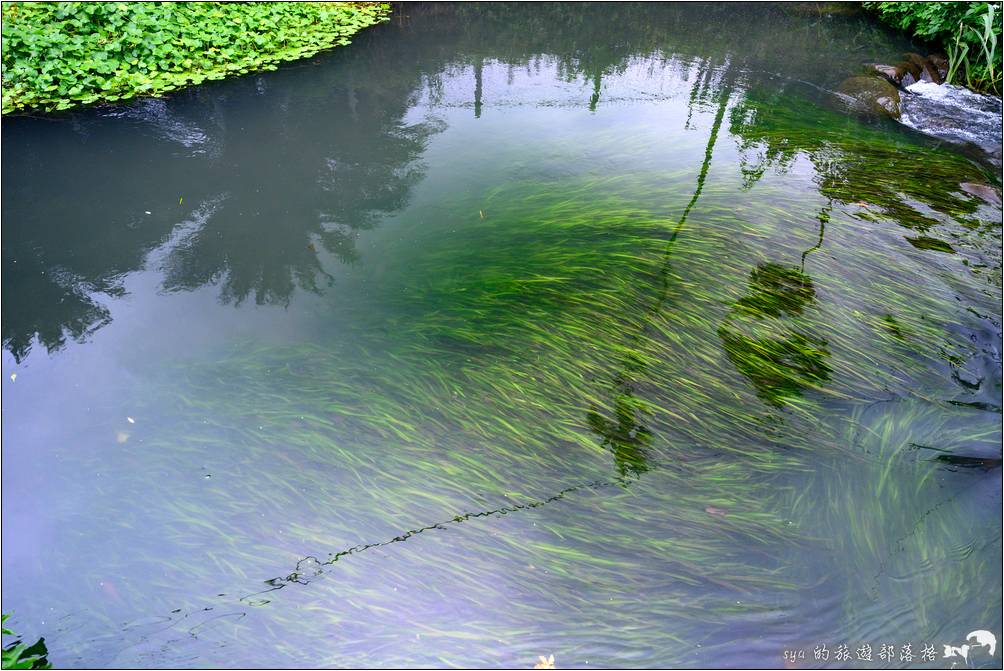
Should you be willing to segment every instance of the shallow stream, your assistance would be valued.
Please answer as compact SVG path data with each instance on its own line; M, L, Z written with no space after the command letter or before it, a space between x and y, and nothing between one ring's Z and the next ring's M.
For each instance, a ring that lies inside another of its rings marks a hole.
M56 666L528 666L552 653L559 667L778 666L795 650L795 666L899 666L908 643L920 668L977 628L1001 634L1001 212L993 170L962 147L891 121L862 121L833 108L828 92L864 62L888 62L915 47L863 15L826 13L817 4L411 5L345 47L279 69L115 107L3 122L3 610L26 638L44 637ZM973 666L1000 664L974 648ZM878 658L882 645L895 646L895 661Z

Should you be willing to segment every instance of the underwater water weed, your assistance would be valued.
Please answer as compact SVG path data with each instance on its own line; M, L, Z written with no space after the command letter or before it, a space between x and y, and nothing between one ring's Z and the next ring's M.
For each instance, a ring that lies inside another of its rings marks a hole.
M524 183L493 195L490 216L448 234L422 230L420 235L444 235L407 266L408 272L376 289L394 320L386 329L372 329L373 315L360 316L368 337L292 348L240 345L208 365L175 367L170 375L187 389L183 398L164 398L163 409L187 426L188 439L166 451L153 442L153 459L192 459L236 441L245 455L222 471L213 466L213 484L270 461L289 460L301 468L298 485L314 492L308 504L314 512L284 531L283 548L322 558L335 547L357 548L360 528L379 538L415 537L402 529L429 529L414 543L378 544L311 587L348 596L366 588L350 579L393 547L395 555L437 551L447 537L462 560L438 564L436 570L461 585L472 584L515 551L537 572L571 582L555 589L564 603L583 580L612 594L658 577L667 594L653 608L691 621L695 602L707 606L697 622L722 624L732 594L795 590L778 569L798 532L771 508L779 493L771 479L806 466L793 457L768 449L760 436L761 406L718 414L709 394L734 395L731 386L714 382L718 369L680 375L691 363L676 320L693 319L712 328L715 317L691 308L707 298L701 287L679 283L680 264L714 254L705 238L684 236L677 217L653 217L623 196L642 182L669 195L653 175L560 185ZM589 525L564 523L537 540L493 538L494 518L542 527L546 508L532 506L567 487L622 481L636 484L568 495L561 505L596 508ZM234 492L217 490L214 518L239 520L240 508L273 507L300 497L266 467L253 475L256 483L270 482L268 502L239 501ZM453 524L430 525L430 520L451 520L464 510L511 510L507 515L477 515L478 525L461 524L470 540L458 548ZM634 488L659 487L674 503L650 509ZM631 518L658 524L663 532L648 539L631 531ZM268 556L244 559L252 547L232 548L247 566L276 565ZM180 503L172 497L158 514L177 519ZM667 244L676 229L671 269L665 270ZM240 396L222 393L221 381L241 387ZM760 548L755 562L744 558L749 547ZM727 434L740 436L734 443L715 438ZM710 590L696 602L693 589ZM473 244L488 235L496 244ZM516 501L496 508L492 501Z
M993 472L917 456L893 415L911 415L945 457L983 456L994 438L993 322L996 318L992 210L954 187L960 179L984 179L979 168L919 138L829 113L790 87L776 100L756 90L743 53L696 61L603 55L526 56L522 39L501 53L465 35L463 54L430 43L427 59L384 41L370 68L351 49L302 71L343 74L295 88L278 75L233 82L189 110L209 135L207 166L193 181L188 153L177 178L230 194L216 219L185 221L186 236L161 250L147 273L126 279L130 302L109 298L115 323L85 346L67 341L66 352L101 369L62 369L85 382L84 417L64 423L73 450L51 450L52 471L69 473L47 521L55 527L99 523L104 545L64 532L58 551L75 560L40 568L39 592L73 584L59 602L96 615L60 641L59 657L161 666L278 659L313 666L514 666L553 651L563 665L657 666L774 661L793 621L805 621L806 634L852 635L916 598L927 598L931 614L946 594L923 584L926 557L992 558L1000 539L908 533L972 503L954 490L992 480ZM146 297L187 317L152 333L128 318ZM188 185L166 188L168 205L212 202ZM951 255L910 244L920 230L958 251ZM887 526L857 520L878 504L891 508ZM107 344L134 332L145 336L106 359ZM546 47L554 46L556 26L533 13ZM66 239L54 233L46 251L48 273ZM536 82L551 86L557 101L541 107ZM877 600L855 573L879 574ZM14 413L27 440L36 441L29 415ZM970 617L950 595L953 623ZM52 387L47 402L70 397L64 385ZM115 278L137 263L132 257L115 265ZM972 600L980 585L954 585ZM840 551L860 553L861 563L840 560ZM141 111L178 113L177 103ZM318 233L338 233L329 249Z
M733 602L799 592L822 581L818 573L792 568L782 549L799 543L828 548L840 533L848 551L862 556L862 574L885 576L888 530L915 542L917 515L907 501L924 499L931 465L915 471L905 442L888 433L900 423L891 415L867 431L897 446L876 454L847 432L884 408L880 400L897 394L916 399L917 417L931 417L930 396L945 388L940 319L955 313L941 288L920 296L904 269L919 263L907 244L894 258L847 244L874 235L878 226L900 227L913 221L894 208L876 219L862 219L839 198L800 203L764 183L755 197L780 201L771 209L736 213L709 169L701 198L688 216L696 229L676 229L680 220L639 203L673 201L685 212L694 194L675 192L646 174L546 184L515 183L487 195L489 219L465 201L454 210L475 213L462 227L421 230L400 243L415 249L404 272L386 277L378 298L394 318L378 339L370 329L366 347L238 348L209 370L182 373L202 398L213 397L214 379L241 378L249 397L290 402L269 389L300 389L309 393L287 409L258 412L276 430L301 410L307 427L284 437L284 444L323 463L334 455L360 478L348 500L372 496L382 510L341 512L343 535L354 525L391 527L390 518L451 519L457 510L488 510L478 500L544 500L557 482L603 481L613 475L635 483L595 498L584 493L561 505L590 506L610 501L587 516L591 524L570 524L566 516L545 539L494 538L490 515L464 531L464 568L451 561L435 565L445 579L472 581L515 552L534 567L511 577L530 580L543 567L562 584L551 605L586 607L574 594L587 580L619 604L624 583L658 585L663 592L650 610L705 627L724 627L740 608ZM925 586L913 581L916 597L940 601L952 588L973 593L960 582ZM885 525L860 504L867 492L899 512ZM638 517L665 530L663 536L640 539L620 524ZM845 526L839 513L820 524L821 507L839 499L858 508ZM802 475L814 483L833 469L842 475L826 483L833 500L810 496ZM409 565L424 566L435 543L423 535ZM874 617L849 591L849 618L865 623ZM859 463L867 484L855 484L846 463ZM703 594L701 614L677 601ZM305 529L303 538L319 549L331 546ZM374 356L395 362L392 367L364 365ZM735 255L736 238L757 252ZM831 575L854 575L857 566L836 567ZM544 507L525 511L540 525ZM503 515L507 525L523 526L514 515ZM509 637L525 628L506 624ZM931 538L934 555L946 546ZM524 617L538 611L521 603ZM918 486L908 497L903 482ZM943 426L955 432L950 413Z
M683 659L666 644L666 622L682 640L727 631L750 613L785 611L807 591L845 579L858 565L807 566L798 557L830 552L836 533L873 576L889 550L878 531L904 535L917 518L899 509L888 528L860 519L875 499L897 508L917 499L903 495L905 481L934 477L914 469L907 448L891 450L879 465L843 420L891 397L947 409L954 395L945 349L964 362L970 354L944 327L959 313L938 272L922 274L932 251L886 242L910 231L894 208L863 219L852 201L791 188L789 181L768 173L749 190L750 207L735 204L736 173L718 169L714 156L731 148L720 141L684 183L644 169L609 178L588 175L519 180L410 211L409 220L438 224L402 228L381 250L391 262L362 297L332 296L345 326L334 336L283 344L246 340L157 371L143 414L160 414L169 431L125 444L118 454L154 472L206 467L166 496L141 521L192 553L176 567L187 583L242 597L268 576L282 575L266 588L308 581L311 587L252 597L273 602L253 612L303 642L338 631L348 637L365 635L375 660L406 662L409 652L396 633L406 629L434 642L444 660L461 663L457 652L499 662L508 654L562 641L561 656L574 659L599 644L647 659ZM828 516L816 479L832 469L833 501L860 506L854 517ZM850 628L875 616L852 590L845 606ZM607 614L584 635L572 625L581 612L593 617L599 607ZM280 602L307 606L312 618L294 625ZM253 645L255 627L237 623L231 639ZM858 470L870 478L867 486L838 494ZM338 644L325 661L345 664L349 645ZM914 584L915 594L937 601L947 592ZM892 192L903 175L895 171L875 192ZM911 549L913 558L947 551L934 536L931 551ZM128 482L121 495L141 495L143 482ZM558 504L532 506L570 488ZM220 549L207 561L198 552L207 545ZM349 624L364 612L365 632ZM879 435L895 422L874 420Z
M999 544L999 528L977 522L989 515L982 498L1001 474L990 471L952 472L916 448L914 441L924 435L953 453L989 450L999 441L999 433L987 435L971 424L960 424L952 412L918 401L901 400L887 404L850 409L842 434L848 445L865 458L862 467L848 473L836 463L821 462L812 479L814 488L828 504L817 509L814 527L825 532L838 562L849 565L839 573L847 576L845 605L849 618L863 628L878 626L876 620L906 637L933 636L938 632L946 609L962 620L996 622L995 604L1001 602L1000 586L992 578L994 561L971 561L972 553ZM909 611L898 613L894 620L874 609L873 604L886 600L912 604ZM858 502L864 495L875 501L873 506L863 507ZM967 481L967 488L948 487L952 481ZM973 420L981 418L978 412L970 413Z

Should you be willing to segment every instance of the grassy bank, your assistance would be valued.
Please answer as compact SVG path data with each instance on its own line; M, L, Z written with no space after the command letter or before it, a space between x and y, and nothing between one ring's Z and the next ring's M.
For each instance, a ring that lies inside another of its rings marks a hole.
M277 63L310 56L326 48L348 44L352 35L389 17L389 5L378 3L181 3L106 2L32 3L15 2L3 4L2 112L65 110L80 105L163 93L191 84L256 70L275 69Z
M966 85L975 90L1000 94L1002 90L1002 74L1001 59L1002 15L1000 3L975 2L864 2L865 8L875 12L884 22L901 29L945 52L950 62L949 83Z

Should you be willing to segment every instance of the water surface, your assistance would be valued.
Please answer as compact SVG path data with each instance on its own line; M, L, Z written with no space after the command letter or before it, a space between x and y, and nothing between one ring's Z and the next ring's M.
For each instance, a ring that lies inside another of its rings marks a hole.
M785 650L809 651L795 666L841 664L811 659L814 646L873 646L875 667L881 646L960 644L974 628L1001 633L1001 211L965 184L1000 185L968 148L922 135L897 123L851 118L832 105L829 92L865 62L890 61L913 46L861 15L826 14L815 5L410 5L345 48L263 74L200 86L162 99L3 123L3 608L26 637L44 636L56 666L526 666L551 653L560 666L779 666Z

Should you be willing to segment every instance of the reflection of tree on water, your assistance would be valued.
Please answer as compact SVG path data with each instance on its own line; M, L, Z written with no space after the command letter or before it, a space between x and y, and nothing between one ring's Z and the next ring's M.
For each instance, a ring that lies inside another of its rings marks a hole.
M3 324L4 347L22 359L36 336L47 349L58 349L68 339L79 339L110 322L111 315L96 294L121 295L125 276L143 267L149 253L164 243L193 207L217 201L217 207L199 230L189 230L164 262L166 289L179 292L218 282L223 302L287 303L297 287L318 292L329 280L316 253L323 249L340 260L354 259L354 234L402 205L421 171L416 162L431 128L403 121L424 83L431 87L444 68L460 63L473 66L475 116L492 103L482 75L488 61L529 68L544 55L555 57L561 79L588 82L592 94L582 104L601 110L604 80L626 69L633 59L729 60L748 71L782 69L793 75L846 70L833 61L850 30L870 29L868 23L842 19L810 24L783 8L644 3L582 5L495 3L488 5L411 5L396 16L414 15L388 39L362 34L352 47L329 54L323 67L305 60L276 72L198 87L157 101L137 101L109 113L91 109L61 120L10 119L4 125L4 141L15 149L5 153ZM714 69L699 70L694 90L708 90ZM795 52L805 54L805 63L780 62Z
M737 300L718 330L728 358L753 386L758 397L771 406L781 407L785 399L799 396L805 387L816 386L829 379L831 369L827 363L829 352L826 341L807 332L800 319L805 309L815 301L815 291L812 280L804 271L805 256L821 245L827 215L825 209L820 215L820 239L816 246L802 254L802 266L786 266L775 262L761 263L751 271L746 295Z
M647 452L653 438L652 433L642 423L649 410L648 403L636 395L635 383L642 378L646 365L640 353L630 352L625 358L618 373L613 378L613 399L612 418L605 417L595 405L586 415L591 429L601 437L603 446L612 452L621 478L636 477L650 469ZM716 100L718 106L709 135L708 142L694 192L683 211L667 242L660 273L660 291L655 302L642 318L640 331L632 338L631 346L639 346L653 320L659 316L670 293L669 272L675 243L703 189L722 122L732 94L736 78L736 71L727 65L719 71L723 76L716 89L712 87L713 69L706 64L701 65L708 70L699 91L696 84L690 100L692 104L709 96ZM688 114L687 125L691 118Z
M419 159L434 125L404 121L422 77L418 68L399 69L394 76L369 76L370 69L385 72L401 55L363 51L346 52L337 67L300 66L260 76L250 76L183 92L164 100L138 100L123 108L83 111L69 120L15 119L3 129L11 150L4 153L3 344L19 361L27 355L35 338L49 351L59 350L69 339L80 340L112 321L102 296L123 296L125 278L156 258L167 291L187 291L218 283L221 302L238 304L252 296L256 303L286 305L297 289L317 292L330 282L319 253L325 251L344 263L354 261L356 231L374 227L381 217L404 206L423 172Z
M170 224L162 225L152 217L144 218L142 209L125 205L123 193L150 208L162 187L137 168L122 172L116 162L142 161L134 147L124 147L101 127L76 129L69 122L17 117L3 121L2 275L2 345L18 362L26 357L36 341L49 351L61 349L68 340L81 340L112 321L106 300L124 295L123 276L141 266L146 253L161 242L170 230ZM158 141L147 140L147 147Z
M553 54L559 61L559 70L571 81L577 77L590 88L588 106L594 111L601 101L604 79L624 70L629 59L639 57L727 60L748 72L781 72L797 78L838 82L861 63L861 53L848 47L848 43L887 44L890 36L865 15L830 16L826 21L807 21L803 14L784 4L750 3L545 3L495 2L478 4L425 3L409 5L407 11L415 30L426 32L437 44L457 43L459 60L472 64L478 58L494 59L514 66L530 66L543 54Z
M615 394L613 401L614 422L600 414L594 406L587 414L587 421L594 432L602 438L602 445L612 453L620 478L635 477L649 470L646 452L652 441L652 433L640 423L647 411L646 402L636 397L632 381L633 375L644 371L644 364L636 359L629 358L624 365L624 370L616 375L614 380Z
M326 113L291 116L289 111L303 104L287 87L256 87L251 80L236 88L233 104L223 101L221 153L207 178L222 200L199 227L168 254L164 286L169 290L188 290L220 281L222 301L239 303L253 294L256 303L286 305L297 288L318 293L321 285L332 282L317 254L322 248L343 262L355 261L355 232L372 227L380 215L402 208L421 173L414 163L424 148L428 130L424 125L406 126L400 121L408 109L410 88L389 91L357 86L341 77L327 84Z
M789 173L799 158L807 159L812 165L820 194L835 203L863 204L906 228L923 231L939 226L939 216L961 219L976 212L980 201L962 195L959 184L967 179L980 181L978 169L961 161L932 156L925 158L925 170L917 171L915 162L903 160L905 149L918 149L917 144L905 145L901 138L880 131L870 132L853 119L816 105L794 92L767 93L763 87L751 85L743 99L730 111L730 132L737 142L741 155L740 162L746 188L751 189L769 170L779 174ZM854 132L848 132L852 123Z
M81 340L111 321L110 310L92 296L93 287L79 286L72 278L54 273L46 278L44 262L24 254L17 258L18 263L8 265L5 257L3 304L9 306L26 299L18 299L14 291L15 287L35 284L29 299L35 304L28 322L24 319L12 320L7 313L3 318L3 345L19 362L28 355L35 337L49 352L61 349L68 339ZM114 283L102 288L110 294L120 293Z

